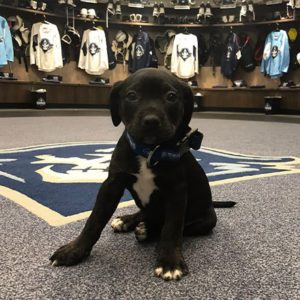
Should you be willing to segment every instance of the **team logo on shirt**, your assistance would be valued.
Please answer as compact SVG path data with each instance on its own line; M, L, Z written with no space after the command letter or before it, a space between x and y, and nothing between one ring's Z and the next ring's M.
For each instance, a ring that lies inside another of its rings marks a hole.
M192 55L188 48L184 48L179 52L179 56L185 61Z
M234 49L230 46L227 47L226 59L229 60L231 56L231 54L233 50Z
M43 38L40 43L40 46L44 53L45 53L51 49L53 48L53 44L51 44L49 40L47 38Z
M8 150L0 150L0 195L17 203L32 213L54 226L58 226L88 217L94 205L98 190L107 177L109 165L116 143L71 143L65 144L39 146ZM192 151L193 155L206 172L211 186L221 185L240 181L281 175L300 174L300 158L288 156L284 157L273 157L246 155L202 147L199 151ZM133 205L132 197L127 190L121 200L120 206Z
M135 50L136 56L137 59L141 58L144 54L144 49L141 45L137 45Z
M279 52L278 46L273 46L271 51L272 57L272 58L276 58Z
M96 45L98 44L92 43L91 43L89 47L89 51L92 56L93 56L98 53L100 52L100 48Z

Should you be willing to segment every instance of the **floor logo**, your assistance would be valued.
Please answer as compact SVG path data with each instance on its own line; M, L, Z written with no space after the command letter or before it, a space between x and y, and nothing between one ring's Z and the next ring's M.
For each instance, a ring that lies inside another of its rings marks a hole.
M100 185L107 178L109 162L116 143L105 143L75 144L66 144L52 145L0 151L0 194L21 205L53 226L57 226L85 218L89 215L94 203ZM207 148L203 148L199 151L193 151L194 156L204 169L212 186L257 178L285 174L300 173L300 159L295 157L271 157L249 156ZM125 192L119 206L124 206L132 204L130 192Z

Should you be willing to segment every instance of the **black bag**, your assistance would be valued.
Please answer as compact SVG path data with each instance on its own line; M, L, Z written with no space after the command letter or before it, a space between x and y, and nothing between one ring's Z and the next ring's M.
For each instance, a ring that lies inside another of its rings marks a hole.
M241 55L240 64L243 69L248 72L250 72L254 70L255 68L254 56L254 52L251 44L251 40L249 36L247 34L243 33L242 32L239 36L240 40L241 50Z
M202 66L207 62L209 55L209 49L207 47L205 39L202 34L198 34L197 36L198 40L198 57L199 65Z
M216 66L220 66L221 62L222 52L223 54L224 48L223 39L221 34L219 33L212 33L214 34L210 35L209 42L209 46L208 55L210 58L213 71L213 75L215 75L215 68Z

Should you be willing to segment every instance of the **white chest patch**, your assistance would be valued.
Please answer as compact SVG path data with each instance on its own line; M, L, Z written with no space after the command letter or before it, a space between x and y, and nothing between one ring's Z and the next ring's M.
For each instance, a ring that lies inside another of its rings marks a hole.
M149 203L151 194L152 194L154 190L158 189L154 181L155 176L150 168L147 167L146 158L140 156L138 157L140 164L139 174L133 174L137 177L137 181L134 183L133 188L134 190L137 194L141 201L143 206L145 206Z

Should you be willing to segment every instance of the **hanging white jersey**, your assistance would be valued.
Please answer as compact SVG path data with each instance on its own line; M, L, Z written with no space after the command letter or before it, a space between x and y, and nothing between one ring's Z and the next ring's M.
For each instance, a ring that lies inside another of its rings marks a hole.
M88 74L93 75L102 75L105 71L109 69L109 64L108 59L106 39L105 32L101 29L89 29L84 31L82 41L79 60L78 67L85 70Z
M33 66L35 63L40 71L51 72L58 68L62 68L63 66L62 54L61 45L60 35L57 26L48 22L46 23L41 22L33 24L31 33L30 50L30 62Z
M198 41L196 36L192 34L186 34L180 33L175 36L173 47L171 62L171 72L175 74L180 78L187 79L195 76L195 73L198 73Z

